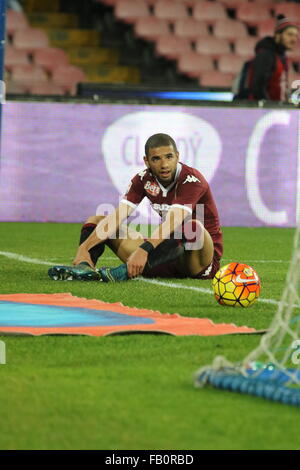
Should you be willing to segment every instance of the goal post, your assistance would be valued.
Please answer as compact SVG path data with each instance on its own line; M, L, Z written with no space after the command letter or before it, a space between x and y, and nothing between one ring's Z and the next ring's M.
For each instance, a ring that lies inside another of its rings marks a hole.
M300 299L299 295L300 283L300 224L295 231L292 257L289 267L283 292L276 313L266 334L262 336L259 346L252 351L239 363L232 363L222 356L217 356L211 365L200 368L195 375L195 386L202 387L208 385L241 393L267 398L274 401L300 406Z

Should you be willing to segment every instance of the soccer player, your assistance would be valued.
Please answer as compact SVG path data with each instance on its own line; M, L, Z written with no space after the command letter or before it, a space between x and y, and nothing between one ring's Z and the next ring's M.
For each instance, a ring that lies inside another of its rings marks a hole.
M217 209L209 186L203 175L197 170L179 162L179 153L174 140L169 135L160 133L150 136L146 143L144 160L146 168L133 177L127 191L116 210L107 216L92 216L88 218L81 231L80 244L72 266L55 266L49 269L48 274L54 280L82 280L123 281L142 275L146 277L171 277L205 279L213 278L220 265L220 260L223 251L222 236ZM152 234L150 238L145 241L140 233L126 227L123 223L135 209L144 197L148 198L152 207L162 218L162 222ZM104 250L106 244L124 263L115 268L95 268L98 259Z

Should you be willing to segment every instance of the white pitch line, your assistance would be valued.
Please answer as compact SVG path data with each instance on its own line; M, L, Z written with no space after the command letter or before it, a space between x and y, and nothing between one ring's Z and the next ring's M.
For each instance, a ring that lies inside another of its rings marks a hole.
M133 280L158 285L165 287L168 287L181 289L190 290L206 294L212 295L212 291L209 289L200 287L192 286L188 286L183 284L170 282L159 281L154 279L141 278L137 278ZM9 252L0 251L0 256L4 256L8 258L18 260L16 261L26 262L31 264L48 265L53 265L54 262L47 261L29 257L15 253ZM258 301L264 303L278 305L279 301L272 299L259 298ZM300 306L295 305L296 308Z

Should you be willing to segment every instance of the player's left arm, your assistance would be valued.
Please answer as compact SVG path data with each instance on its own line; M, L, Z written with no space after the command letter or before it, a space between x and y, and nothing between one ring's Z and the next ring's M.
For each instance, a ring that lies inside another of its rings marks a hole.
M149 239L138 248L130 256L127 261L128 276L131 278L140 275L143 271L147 262L149 253L165 240L170 238L171 234L179 227L180 227L184 220L191 212L191 210L182 206L178 207L172 207L172 205L167 214L165 221L161 224L158 227L153 233L150 239Z

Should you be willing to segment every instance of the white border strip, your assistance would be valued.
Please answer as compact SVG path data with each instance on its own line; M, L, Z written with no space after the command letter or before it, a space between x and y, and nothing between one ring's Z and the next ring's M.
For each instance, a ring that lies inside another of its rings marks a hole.
M189 286L184 284L178 283L159 281L155 279L150 279L139 277L133 280L150 284L159 285L164 287L189 290L201 293L206 294L212 295L212 290L205 288L193 286ZM10 252L0 251L0 256L4 256L10 259L13 259L18 261L25 262L32 264L45 265L51 266L55 264L60 264L53 261L47 261L29 257L15 253ZM277 305L281 302L271 299L259 298L257 301L268 304ZM295 305L295 307L299 307L299 305Z

